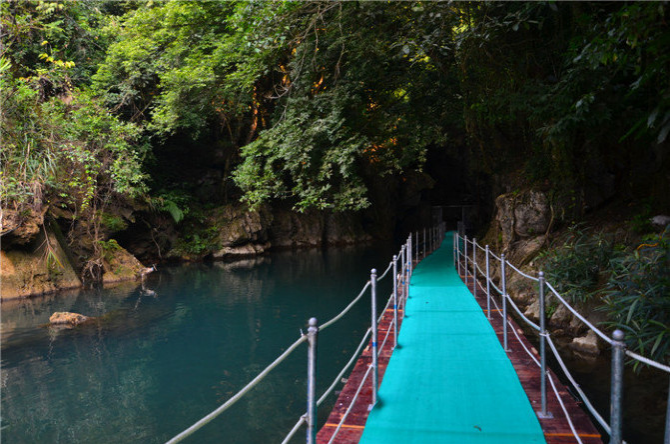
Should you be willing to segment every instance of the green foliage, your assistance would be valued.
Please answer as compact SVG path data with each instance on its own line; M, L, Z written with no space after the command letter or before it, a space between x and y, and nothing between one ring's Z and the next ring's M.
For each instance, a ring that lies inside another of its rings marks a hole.
M192 200L192 197L180 190L162 190L156 193L159 195L150 199L150 204L155 210L169 213L173 219L175 223L180 223L190 213L189 204Z
M286 66L285 96L276 112L274 125L260 134L258 139L242 149L243 164L235 172L236 183L246 192L245 199L254 205L273 198L290 199L298 209L314 208L342 210L368 207L367 181L421 167L429 144L444 142L444 124L459 124L459 119L449 112L458 91L456 77L446 59L450 56L446 48L455 16L448 4L410 4L392 3L381 9L365 3L328 5L313 3L301 8L309 20L298 22L290 41L293 50Z
M663 167L649 168L650 159L663 159L664 148L653 149L654 143L663 143L670 131L670 97L667 80L670 68L670 35L667 4L655 2L625 3L486 2L458 4L464 23L456 37L458 62L461 67L465 115L468 132L480 154L478 166L485 171L524 169L533 180L550 184L558 192L590 186L607 171L621 170L622 177L630 174L636 165L659 173L655 180L661 180ZM662 191L656 191L656 197L663 199ZM630 182L645 180L631 177ZM648 195L649 186L642 184Z
M97 242L102 252L102 257L109 262L111 261L115 253L123 249L122 248L115 239L110 239L106 241L101 240Z
M642 244L632 253L612 261L613 271L608 283L608 289L605 299L607 310L612 320L611 326L623 329L626 333L629 347L641 354L666 363L670 361L670 226L662 234L649 238L646 243Z
M619 254L610 238L603 233L592 233L577 225L570 228L568 237L563 244L547 253L544 257L544 265L547 278L556 289L560 293L573 301L585 302L595 297L602 286L611 268L610 262Z
M120 216L111 213L105 212L101 212L98 217L99 217L101 222L104 227L113 232L124 231L128 226L127 222Z
M56 203L72 206L79 212L85 212L94 198L115 193L136 197L145 192L145 175L141 170L142 146L137 144L141 134L133 125L120 122L106 112L84 91L76 91L76 97L70 105L66 105L56 98L40 103L37 99L37 92L26 83L3 77L0 82L3 111L0 122L3 127L4 148L0 154L3 165L3 175L9 179L2 181L2 193L6 203L14 205Z
M49 203L73 208L76 213L87 212L94 199L107 200L114 194L136 197L146 192L141 164L146 148L141 142L141 133L136 126L118 121L94 99L85 87L81 88L74 82L89 80L91 66L100 53L93 30L104 18L93 2L41 2L2 2L2 19L5 42L0 55L0 100L2 104L0 123L3 129L3 149L0 156L3 166L3 179L0 189L4 205L20 208L28 204L37 207ZM51 53L45 53L43 47L50 49Z

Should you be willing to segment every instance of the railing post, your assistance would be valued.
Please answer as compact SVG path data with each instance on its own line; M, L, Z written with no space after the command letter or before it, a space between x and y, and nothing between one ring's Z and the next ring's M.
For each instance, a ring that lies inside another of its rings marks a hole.
M665 433L663 443L666 444L670 444L670 386L669 388L668 397L666 411Z
M501 256L501 285L502 293L503 327L503 347L506 352L510 351L508 348L507 325L507 304L506 300L507 296L506 287L506 271L505 267L506 263L505 255L504 252Z
M417 265L420 260L420 245L419 240L420 240L419 236L419 232L418 229L415 233L416 255L416 264L417 262Z
M401 298L404 302L405 297L406 285L407 278L406 273L406 267L404 266L407 256L407 248L406 244L401 247L400 263L404 265L401 265L401 288L400 290Z
M406 259L403 265L406 269L407 281L409 286L409 282L411 274L412 269L411 264L411 252L412 248L411 241L411 237L407 242L407 249L408 255L407 253Z
M396 348L398 343L398 289L397 284L398 280L397 267L397 255L393 255L393 296L394 318L394 348Z
M309 326L307 331L308 351L307 386L307 444L316 444L317 426L316 384L316 367L317 349L318 327L316 317L309 319Z
M466 287L467 287L468 281L468 240L467 236L464 236L464 279Z
M625 347L623 331L617 329L613 332L612 355L611 397L610 406L610 428L611 428L609 444L622 444L622 409L623 387L624 357L624 351Z
M411 233L410 232L408 239L408 245L409 249L406 261L409 265L409 269L411 273L411 271L413 266L412 260L413 256L413 244L414 240Z
M432 228L431 226L431 235L432 251L434 251L437 249L436 236L436 230L434 225Z
M427 240L426 233L426 229L424 226L423 231L423 258L427 257Z
M473 250L472 254L473 272L473 295L476 300L477 294L477 272L476 251L477 249L476 238L473 238Z
M372 364L373 368L372 375L372 404L370 405L370 409L376 405L377 401L378 379L378 353L377 349L378 347L377 342L378 338L377 327L377 303L376 298L377 270L372 268L371 273L371 317L372 351Z
M456 232L454 236L455 240L454 239L455 245L456 253L456 262L455 262L457 270L458 275L460 276L461 272L460 255L460 236L458 232Z
M457 245L458 239L457 234L455 231L452 237L454 239L452 240L453 246L453 262L455 267L458 268L457 259L458 259L457 250L458 246Z
M487 304L487 318L491 321L491 306L490 283L490 274L489 251L489 245L486 245L485 249L486 263L486 282Z
M546 374L547 376L546 359L546 335L547 337L546 327L545 291L544 293L545 281L544 274L541 270L538 274L539 294L539 318L540 326L539 341L541 365L541 377L540 381L541 387L541 411L537 413L539 418L553 418L553 415L547 411Z

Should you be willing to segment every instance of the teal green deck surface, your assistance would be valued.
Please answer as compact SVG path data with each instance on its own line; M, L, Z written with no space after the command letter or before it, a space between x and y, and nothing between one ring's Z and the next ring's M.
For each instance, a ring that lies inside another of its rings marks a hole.
M410 295L399 337L399 348L394 351L385 374L379 393L380 403L370 412L360 444L425 444L440 443L469 444L473 443L508 444L546 443L536 416L512 366L487 319L472 295L459 278L453 266L452 234L448 233L441 247L418 265L413 274L410 285Z

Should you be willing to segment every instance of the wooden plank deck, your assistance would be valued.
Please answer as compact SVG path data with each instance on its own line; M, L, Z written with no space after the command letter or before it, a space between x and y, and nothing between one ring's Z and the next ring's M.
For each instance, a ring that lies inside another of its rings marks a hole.
M327 444L332 436L354 397L364 376L372 362L371 340L357 361L332 410L325 424L317 434L317 444ZM370 373L363 388L360 393L357 401L341 427L334 442L338 444L358 444L363 432L366 420L369 414L369 407L372 401L372 377ZM393 331L384 345L378 358L379 376L379 382L381 383L393 350ZM386 309L378 328L378 344L381 346L387 331L393 320L393 309ZM398 311L398 324L402 325L403 310Z
M534 353L535 357L539 360L539 353L526 337L517 323L511 318L512 327L508 326L508 347L511 351L508 355L524 389L535 411L541 411L540 370L536 363L531 359L510 328L514 328L526 347ZM561 382L553 370L547 369L556 385L560 396L569 414L575 428L583 444L602 444L602 437L589 416L581 406L581 402L577 401ZM547 380L547 411L553 414L553 418L539 419L547 444L572 444L577 442L552 388ZM502 345L503 342L503 325L502 318L497 311L493 311L494 307L492 303L491 323ZM479 281L476 299L486 314L486 290ZM473 292L472 278L468 277L468 289ZM508 316L514 309L509 307ZM497 297L498 306L501 300ZM546 352L550 352L548 344Z
M331 438L344 414L349 407L362 379L371 364L371 345L369 343L357 361L335 404L325 424L317 433L317 444L327 444ZM508 330L508 347L511 351L508 355L524 389L534 409L539 412L541 406L540 371L511 330ZM371 375L362 390L356 403L342 425L333 443L337 444L358 444L362 435L369 412L372 397ZM603 444L600 432L596 429L587 413L582 409L581 404L572 396L553 371L549 370L581 441L585 444ZM571 444L577 442L550 385L547 380L547 410L553 414L553 418L539 420L544 433L547 444ZM379 380L381 385L393 348L392 333L379 356ZM382 341L393 318L393 309L387 309L378 328L378 338ZM539 358L537 350L524 335L522 330L512 318L512 326L518 333L525 346ZM493 311L491 322L502 344L502 317ZM486 307L486 298L485 289L478 282L477 301L484 311ZM399 324L402 325L402 311L399 311ZM469 282L468 287L472 293L473 285Z

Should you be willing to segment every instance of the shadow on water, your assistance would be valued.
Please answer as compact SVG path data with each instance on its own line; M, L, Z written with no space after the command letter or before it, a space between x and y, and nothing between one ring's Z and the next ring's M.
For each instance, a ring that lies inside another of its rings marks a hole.
M322 324L340 311L363 287L373 266L384 270L393 252L389 247L369 247L278 252L256 260L231 263L223 262L166 267L149 276L144 287L134 284L106 289L74 291L2 304L2 441L18 443L163 443L227 400L299 337L310 316L317 316ZM303 346L239 403L185 442L279 443L305 409L306 350ZM369 325L369 301L362 300L347 317L319 336L319 391L324 390L351 355ZM73 311L97 318L92 322L72 329L57 329L43 326L54 311ZM320 409L322 423L334 402L334 398ZM302 431L294 442L305 440ZM381 295L391 291L382 286Z

